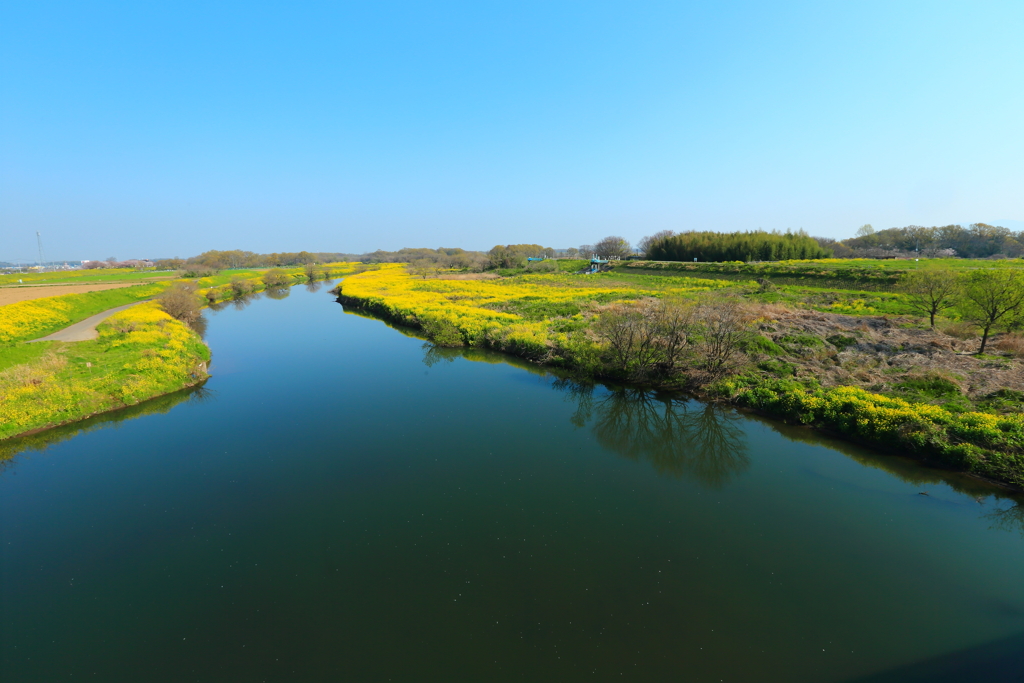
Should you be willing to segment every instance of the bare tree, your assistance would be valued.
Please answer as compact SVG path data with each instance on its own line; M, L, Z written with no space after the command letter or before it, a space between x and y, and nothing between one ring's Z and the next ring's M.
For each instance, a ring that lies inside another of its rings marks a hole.
M927 268L920 270L914 271L903 276L899 283L899 291L905 295L907 303L915 310L929 317L931 327L935 328L935 317L942 311L955 305L955 298L960 288L960 281L955 272L947 269Z
M691 304L678 299L662 299L652 306L658 330L658 343L661 354L658 364L661 371L665 373L673 371L684 358L687 353L693 331L695 307Z
M648 255L651 247L656 243L664 239L675 235L675 232L671 230L661 230L652 235L643 237L637 245L638 250L646 256Z
M1020 315L1024 300L1024 272L1007 268L978 270L966 274L963 278L963 296L961 302L961 309L964 318L977 324L983 330L982 339L978 354L984 353L990 332L999 325L1003 325Z
M707 382L712 382L735 370L742 360L741 350L743 343L749 339L752 333L750 316L738 299L722 297L702 302L694 312L699 340L697 345L698 366Z
M693 307L677 300L646 299L635 303L616 303L607 307L595 323L594 331L607 342L614 361L620 370L637 379L643 379L655 372L666 374L675 369L686 352L693 324Z
M618 236L608 236L594 245L594 251L598 257L605 259L619 259L629 257L632 253L632 248L629 242L623 238Z
M191 282L179 282L166 290L158 297L162 308L171 316L186 323L191 323L200 317L202 302L197 286Z
M648 302L634 303L624 303L619 302L609 305L601 314L593 328L598 335L607 341L615 364L623 371L639 377L647 375L658 359L658 350L656 342L657 326L646 314L649 306Z

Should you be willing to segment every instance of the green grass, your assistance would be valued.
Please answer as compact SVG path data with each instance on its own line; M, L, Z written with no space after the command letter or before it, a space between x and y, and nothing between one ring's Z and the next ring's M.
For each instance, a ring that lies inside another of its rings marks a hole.
M56 342L41 342L29 343L21 342L17 343L0 345L0 372L14 366L31 362L45 354Z
M174 277L174 272L161 272L149 270L141 271L126 269L92 269L83 271L61 271L42 273L33 273L0 275L0 286L19 285L19 278L25 285L42 284L84 284L100 282L143 282Z
M152 305L121 312L99 325L99 338L87 341L8 345L0 348L0 394L6 399L0 402L0 440L32 430L75 421L96 413L126 406L194 384L205 377L201 363L210 360L209 350L196 334Z
M72 307L58 318L48 321L43 321L31 327L9 325L10 332L6 342L21 341L40 338L87 318L112 308L148 299L153 298L169 286L169 281L94 292L63 295L58 298ZM12 315L18 313L20 304L34 304L45 305L46 298L0 307L0 326L5 323L5 314Z
M943 268L963 271L981 268L1023 268L1024 261L1017 259L994 260L976 259L947 259L912 260L836 259L758 263L728 262L723 263L679 262L626 262L616 267L617 271L656 273L670 275L685 273L695 277L729 280L740 282L764 279L777 286L816 287L828 290L853 290L865 292L892 292L902 274L924 268Z

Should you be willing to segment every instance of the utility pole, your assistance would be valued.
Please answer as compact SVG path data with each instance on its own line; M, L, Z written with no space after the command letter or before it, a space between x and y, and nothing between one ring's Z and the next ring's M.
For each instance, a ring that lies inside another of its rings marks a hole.
M39 264L41 269L45 268L44 267L44 262L43 249L41 239L41 233L37 230L37 239L39 255Z

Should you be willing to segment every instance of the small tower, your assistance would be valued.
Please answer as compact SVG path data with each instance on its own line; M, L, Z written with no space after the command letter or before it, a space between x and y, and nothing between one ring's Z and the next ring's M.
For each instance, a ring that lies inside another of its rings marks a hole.
M40 269L44 269L44 259L43 248L41 240L41 233L37 230L37 240L39 256L39 263Z

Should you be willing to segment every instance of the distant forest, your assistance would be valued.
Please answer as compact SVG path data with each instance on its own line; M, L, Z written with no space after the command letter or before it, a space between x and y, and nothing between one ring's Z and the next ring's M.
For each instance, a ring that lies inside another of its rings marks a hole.
M708 231L690 231L679 234L666 230L641 240L639 250L644 257L653 260L690 261L695 258L700 261L765 261L816 258L879 258L948 257L1000 259L1024 257L1024 232L1014 232L1004 227L976 223L968 226L952 225L929 227L915 226L899 227L876 231L869 225L862 226L854 237L842 240L808 236L804 231L783 233L759 231L724 233Z
M334 253L289 252L262 254L240 250L230 250L224 251L212 250L190 258L161 259L155 262L157 268L163 270L171 270L197 268L212 270L296 266L312 263L324 263L341 261L358 260L358 257L350 254Z
M906 257L918 255L929 257L996 258L1015 258L1024 255L1024 231L1014 232L1007 228L980 223L976 223L968 226L954 225L931 227L915 226L899 227L876 231L869 225L862 226L855 237L839 241L826 238L816 238L821 246L832 249L836 258L850 258L855 257L878 258Z
M592 255L608 259L643 258L670 261L764 261L824 258L910 258L914 257L1013 258L1024 256L1024 233L982 223L967 226L951 225L934 227L908 226L875 231L870 225L861 226L855 237L842 240L810 236L805 232L752 231L727 233L708 231L673 232L665 230L643 238L635 249L622 237L609 236L591 245L582 245L578 248L556 249L535 244L498 245L486 252L451 248L406 248L395 251L377 251L361 254L334 252L287 252L263 254L243 250L211 251L186 259L164 259L156 262L157 268L178 270L280 267L343 261L359 261L365 263L415 263L420 270L443 268L478 270L525 268L529 257L588 258Z

